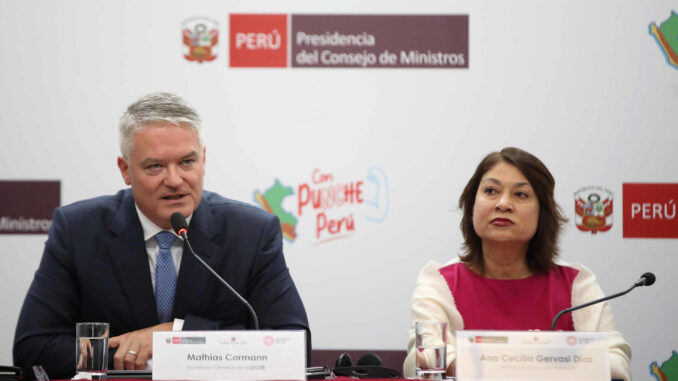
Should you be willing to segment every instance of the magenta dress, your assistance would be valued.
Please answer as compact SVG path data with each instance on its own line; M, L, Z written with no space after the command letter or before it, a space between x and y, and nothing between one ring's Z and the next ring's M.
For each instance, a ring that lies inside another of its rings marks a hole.
M464 322L464 330L550 330L552 319L560 311L572 306L572 285L579 271L573 268L557 265L548 272L521 279L493 279L482 277L470 270L462 263L455 263L438 270L445 279ZM556 330L574 331L574 325L571 314L566 314L559 319Z

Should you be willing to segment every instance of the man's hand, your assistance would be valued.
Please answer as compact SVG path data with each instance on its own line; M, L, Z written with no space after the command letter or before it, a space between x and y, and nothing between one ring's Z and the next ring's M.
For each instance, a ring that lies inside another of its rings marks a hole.
M168 322L162 324L131 332L118 336L109 339L109 348L118 348L114 358L114 368L117 370L142 370L146 368L146 363L152 356L152 333L155 331L172 331L173 322Z
M79 355L77 360L76 369L78 370L83 369L87 369L88 359L92 357L92 347L90 339L86 338L80 338L80 342L78 343L79 347Z

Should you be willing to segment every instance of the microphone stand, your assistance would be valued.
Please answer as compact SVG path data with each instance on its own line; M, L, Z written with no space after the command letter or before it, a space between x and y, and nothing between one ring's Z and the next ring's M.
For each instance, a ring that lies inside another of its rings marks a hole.
M191 245L189 239L188 241L186 229L180 230L180 234L186 243L188 248L191 253L199 262L199 263L213 275L239 299L248 309L250 313L251 317L253 321L255 330L259 330L259 324L258 319L254 310L252 306L237 292L217 273L201 258L196 254Z
M566 313L574 311L588 306L612 299L617 297L622 296L628 293L635 288L644 284L640 284L637 282L628 289L624 291L599 299L594 300L581 305L580 305L565 309L559 312L554 318L551 325L551 331L555 331L555 327L557 322L560 317Z

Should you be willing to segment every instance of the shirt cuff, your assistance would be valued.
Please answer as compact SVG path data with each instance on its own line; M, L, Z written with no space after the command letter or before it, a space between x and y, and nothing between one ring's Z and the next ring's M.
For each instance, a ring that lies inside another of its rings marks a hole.
M182 331L184 322L184 320L182 319L175 318L173 322L172 331Z

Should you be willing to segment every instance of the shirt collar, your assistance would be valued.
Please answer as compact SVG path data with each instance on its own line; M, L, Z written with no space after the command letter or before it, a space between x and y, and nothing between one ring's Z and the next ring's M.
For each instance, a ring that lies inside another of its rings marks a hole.
M162 231L168 231L180 238L173 230L169 229L164 229L160 227L154 223L140 210L138 206L135 201L135 206L143 231L144 241L147 241L152 238L157 234ZM187 219L187 224L190 224L192 213Z

